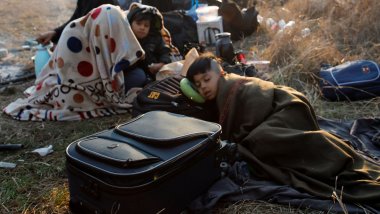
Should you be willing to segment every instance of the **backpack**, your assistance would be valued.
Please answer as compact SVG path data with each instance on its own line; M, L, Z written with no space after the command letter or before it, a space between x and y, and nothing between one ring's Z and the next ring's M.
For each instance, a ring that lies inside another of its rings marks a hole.
M142 0L141 4L152 6L157 8L161 13L173 10L173 5L172 0Z
M252 33L256 31L259 24L257 20L258 12L254 6L250 7L246 10L242 11L238 4L232 1L228 0L224 0L219 9L219 13L223 18L223 28L225 32L231 32L231 39L235 41L247 36L251 35Z
M194 0L172 0L173 8L176 10L188 10L192 7L193 1Z
M221 4L221 2L217 0L172 0L172 3L174 10L190 10L193 5L200 4L206 4L209 6L215 5L216 6L220 6Z
M356 61L351 61L334 67L328 66L322 67L319 73L320 81L319 79L319 84L323 97L331 101L354 100L359 100L373 98L380 95L380 74L379 65L375 62L367 60L358 60Z
M164 20L164 25L166 29L170 32L172 40L173 45L177 47L182 55L185 55L184 50L185 44L190 43L198 43L198 38L196 22L182 10L173 11L162 13Z
M132 110L132 116L135 117L139 115L150 111L159 110L190 116L209 121L217 121L217 117L216 112L211 104L202 104L196 103L191 100L184 95L181 91L180 86L180 81L185 77L177 76L173 76L157 81L153 82L144 87L134 100Z

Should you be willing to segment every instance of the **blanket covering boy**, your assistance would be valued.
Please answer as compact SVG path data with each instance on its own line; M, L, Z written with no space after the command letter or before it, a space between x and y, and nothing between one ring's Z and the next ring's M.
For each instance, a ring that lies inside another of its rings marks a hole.
M3 112L18 120L80 120L125 112L131 107L131 103L124 91L124 78L122 70L133 64L144 56L144 52L132 31L125 12L119 7L107 4L94 9L84 17L74 20L65 28L54 52L50 60L36 80L34 90L27 99L19 99L4 108Z
M239 143L238 148L245 160L249 162L256 176L266 179L274 180L282 184L290 185L301 191L305 191L313 195L325 198L330 198L335 190L339 197L342 191L343 202L348 202L368 204L380 209L380 164L359 154L340 139L324 131L320 130L312 107L304 96L293 89L283 86L277 86L270 82L254 78L246 78L230 74L219 80L219 86L216 101L220 115L220 122L223 128L222 139L227 139Z

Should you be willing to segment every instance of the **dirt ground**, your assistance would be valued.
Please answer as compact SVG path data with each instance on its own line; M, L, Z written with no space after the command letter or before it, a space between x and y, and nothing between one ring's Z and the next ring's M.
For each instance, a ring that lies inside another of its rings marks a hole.
M26 39L33 38L41 32L52 29L62 23L70 17L75 7L75 0L30 0L26 1L20 0L0 0L0 12L1 16L0 25L0 40L1 44L8 48L21 46Z
M75 7L75 0L32 0L28 1L16 0L0 0L0 12L1 16L0 23L0 48L4 48L8 49L8 56L0 60L0 73L1 71L1 66L14 65L27 68L33 72L33 63L31 58L34 54L33 50L14 51L26 45L25 41L34 40L39 34L49 30L51 30L63 23L71 16ZM0 103L1 108L6 104Z

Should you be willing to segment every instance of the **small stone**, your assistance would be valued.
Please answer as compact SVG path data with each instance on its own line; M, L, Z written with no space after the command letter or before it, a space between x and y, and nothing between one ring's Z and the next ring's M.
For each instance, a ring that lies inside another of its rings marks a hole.
M0 162L0 168L15 168L16 166L16 164L7 162Z
M8 54L8 50L4 48L1 48L0 51L0 59L5 58Z
M12 95L16 93L16 88L13 86L7 86L0 88L0 94L3 95Z

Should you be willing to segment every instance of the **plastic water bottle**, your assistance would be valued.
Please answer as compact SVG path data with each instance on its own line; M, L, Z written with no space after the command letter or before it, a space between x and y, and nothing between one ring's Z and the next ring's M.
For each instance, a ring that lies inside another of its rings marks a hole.
M4 48L1 48L0 51L0 59L3 58L5 58L8 54L8 50Z
M309 28L304 28L301 32L302 37L304 38L310 35L311 31Z
M277 25L276 21L272 18L268 18L266 21L266 24L268 28L272 29L274 25Z
M291 20L293 21L288 21L290 22L286 23L286 26L285 24L283 29L290 28L294 27L296 23L294 22L296 21Z
M46 46L38 45L36 48L36 52L34 61L35 69L35 74L36 78L38 77L41 72L42 68L47 64L50 58L50 55Z
M264 18L262 16L258 15L257 14L257 19L258 23L262 24L261 23L263 22Z
M285 20L283 19L281 19L278 23L278 25L280 29L284 29L286 24Z

